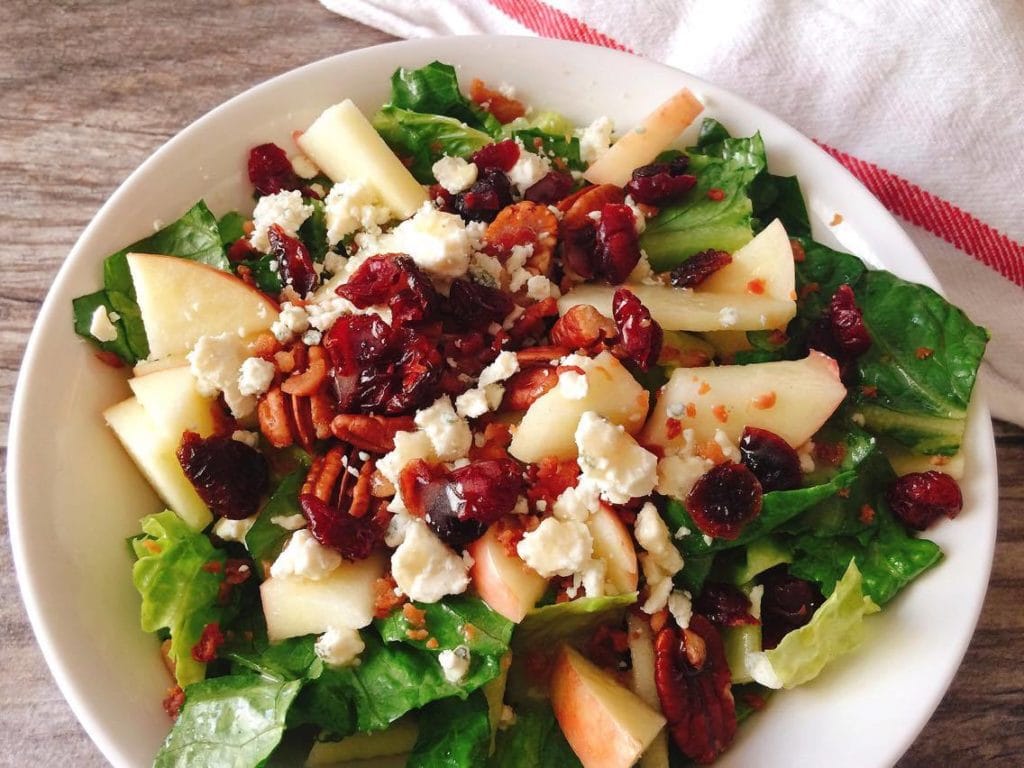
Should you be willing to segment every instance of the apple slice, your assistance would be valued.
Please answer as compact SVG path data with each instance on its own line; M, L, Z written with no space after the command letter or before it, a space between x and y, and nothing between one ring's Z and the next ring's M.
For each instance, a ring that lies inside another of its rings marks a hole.
M362 180L374 188L383 203L400 219L407 219L428 200L427 193L387 145L362 113L351 100L347 99L326 109L296 141L305 154L335 182L351 179Z
M260 585L260 592L270 641L275 642L297 636L323 633L330 627L357 629L367 626L374 617L374 582L384 575L386 560L381 554L375 554L363 560L355 562L343 561L339 567L322 579L314 580L294 576L269 578Z
M510 554L499 540L495 526L491 526L484 535L471 544L468 550L474 562L469 573L479 595L491 608L511 621L519 623L543 594L549 582L528 566L516 555Z
M533 463L547 456L554 456L561 459L573 458L578 454L575 433L583 412L592 411L612 422L623 426L631 434L636 434L643 425L649 406L649 395L619 361L608 352L603 352L591 361L586 369L587 393L580 399L568 399L558 386L544 394L529 407L515 431L508 452L522 462Z
M176 457L176 450L181 438L173 439L166 430L158 426L134 396L107 409L104 413L104 417L136 464L166 505L181 517L190 528L197 531L204 529L212 520L212 515L185 475Z
M133 376L140 378L149 374L168 369L188 365L187 354L176 354L153 360L142 360L136 363L132 370Z
M597 511L592 514L586 523L593 540L593 557L604 562L606 566L605 582L608 594L615 595L636 592L638 584L637 557L632 537L620 518L602 503Z
M206 437L216 431L217 421L214 410L216 399L201 395L196 388L194 378L188 366L162 370L129 380L129 384L136 398L156 427L164 432L165 436L176 445L180 443L182 433L188 430Z
M664 330L701 332L728 330L758 330L784 328L796 313L796 302L746 293L716 293L676 288L664 285L631 284L624 286L637 296ZM612 298L617 286L595 284L581 284L559 299L559 311L564 315L571 307L581 304L590 304L607 317L612 317Z
M172 355L182 355L192 349L200 337L232 333L244 338L269 329L278 316L278 307L271 299L231 274L191 260L170 256L130 253L127 257L138 304L150 347L150 359L155 360Z
M630 684L631 689L652 708L661 711L661 705L655 682L655 661L654 640L648 618L630 613L627 618L628 638L631 659ZM668 734L666 729L662 729L644 752L639 763L639 768L669 768Z
M703 105L688 88L683 88L660 105L639 124L620 138L586 170L583 178L594 184L611 184L622 186L628 182L634 169L652 162L660 152L667 148L703 110Z
M556 660L551 677L551 703L556 718L568 742L585 768L631 768L665 725L665 718L636 694L618 683L610 674L594 665L570 647L563 645Z
M749 294L785 301L795 300L795 274L792 248L789 238L780 220L776 219L747 244L732 254L732 262L713 274L697 288L698 292Z
M355 760L366 760L403 754L412 750L418 738L418 727L413 717L405 716L389 725L385 730L353 734L338 741L315 741L305 763L306 768L329 768Z
M722 430L732 442L737 443L746 425L773 431L794 447L804 444L828 419L845 397L846 390L840 380L837 362L821 352L811 351L808 357L801 360L675 370L661 393L642 435L641 443L662 446L669 452L683 444L682 430L693 428L696 442L701 443L713 439L717 430ZM679 423L672 425L671 436L668 424L670 417Z

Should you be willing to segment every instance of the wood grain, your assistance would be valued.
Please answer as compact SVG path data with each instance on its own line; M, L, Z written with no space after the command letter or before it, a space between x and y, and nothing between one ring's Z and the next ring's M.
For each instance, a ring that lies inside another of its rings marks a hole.
M294 67L331 54L388 40L386 35L332 15L312 0L222 1L107 0L39 2L4 0L0 5L0 233L3 273L0 288L0 456L5 462L10 400L27 336L49 284L78 235L116 185L164 141L206 111L248 87ZM927 728L899 764L900 768L975 764L1014 765L1024 753L1024 615L1019 606L1024 581L1024 430L997 423L1000 494L1000 526L992 583L976 635L956 680ZM10 559L5 510L0 526L0 672L5 690L0 700L0 765L54 765L97 766L105 763L62 699L37 648L20 601Z

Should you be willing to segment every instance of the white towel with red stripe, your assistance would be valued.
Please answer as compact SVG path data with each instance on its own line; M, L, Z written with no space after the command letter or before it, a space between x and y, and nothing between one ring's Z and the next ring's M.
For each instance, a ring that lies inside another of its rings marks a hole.
M1024 425L1024 194L1024 90L1021 85L1024 62L1024 4L1000 0L952 0L938 13L930 1L848 0L578 0L320 0L329 9L402 38L453 34L531 34L586 42L631 51L703 77L766 106L807 135L821 142L902 221L954 302L993 332L981 383L995 416Z

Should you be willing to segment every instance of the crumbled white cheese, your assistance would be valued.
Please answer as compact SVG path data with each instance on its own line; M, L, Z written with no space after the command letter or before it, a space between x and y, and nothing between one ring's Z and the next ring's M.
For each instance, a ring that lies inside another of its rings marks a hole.
M455 648L442 650L438 655L438 661L442 669L446 681L452 684L459 684L465 677L469 670L471 658L470 649L464 645L460 645Z
M639 544L654 560L663 569L673 575L683 568L683 559L673 543L667 526L652 502L647 502L642 507L637 516L634 528L634 534Z
M249 356L247 345L235 334L226 333L214 336L202 336L187 357L199 394L210 397L222 391L226 403L236 418L244 418L253 412L256 404L256 397L242 393L239 388L239 375L242 364Z
M698 456L670 455L659 460L657 469L658 477L658 483L656 489L660 494L681 500L685 500L693 486L700 477L713 467L715 463Z
M485 253L472 253L468 272L474 281L483 285L493 288L500 288L502 283L502 277L504 273L504 268L498 259Z
M649 495L657 483L657 457L637 444L634 438L620 425L613 424L593 411L587 411L582 415L575 433L575 440L579 453L578 460L582 474L582 482L593 484L607 501L618 504L627 503L630 499Z
M682 590L673 590L667 600L667 606L680 629L684 629L688 627L693 612L692 597L688 591Z
M724 328L729 328L735 325L738 321L738 312L736 308L727 306L722 308L719 313L718 318L720 325Z
M316 640L314 647L316 655L328 665L334 667L350 666L358 663L358 656L365 649L365 645L358 631L350 628L339 628L331 627Z
M270 573L273 578L296 576L313 580L323 579L339 567L342 561L341 555L335 550L322 546L307 529L300 529L293 533L287 544L271 567Z
M300 513L285 516L281 515L273 516L269 519L271 523L286 530L293 531L298 530L307 526L306 518Z
M451 462L466 456L472 444L472 433L466 420L458 415L453 407L449 396L441 396L429 407L418 412L415 416L415 424L426 433L432 444L436 455L440 461Z
M458 414L465 418L475 418L498 408L504 394L504 388L501 383L519 371L518 358L514 352L502 351L493 362L483 369L478 379L476 388L468 390L457 397L455 404Z
M812 440L809 440L796 449L800 464L801 471L806 474L814 472L816 466L813 456L815 445Z
M293 171L300 177L304 179L311 179L316 177L319 173L319 168L305 155L301 153L297 153L289 158Z
M645 567L645 576L648 586L648 596L641 608L645 613L654 614L666 608L673 586L671 577L658 570L656 564L652 569L657 573L656 577L647 566L649 559L641 555L641 562Z
M750 615L759 621L761 617L761 605L764 593L764 586L759 584L751 588L748 596L751 604Z
M221 517L214 525L212 531L216 536L225 541L231 541L244 544L246 536L258 517L254 515L249 517L235 520L225 517Z
M511 184L522 194L546 175L551 169L550 159L526 150L520 144L520 154L514 166L506 173Z
M582 160L589 165L606 152L611 145L612 133L615 125L609 116L600 116L583 129L577 129L576 134L580 141L580 155Z
M253 214L253 231L250 237L250 243L257 251L268 252L270 248L268 233L271 227L276 224L289 236L295 237L299 228L313 212L313 206L304 203L301 192L296 190L289 190L261 197L256 204Z
M384 537L384 541L387 546L393 549L398 547L404 539L409 525L415 518L403 511L397 510L390 520Z
M625 199L625 203L630 209L634 217L634 226L635 230L638 235L642 234L646 228L646 217L644 213L637 204L635 200L628 194ZM646 257L641 259L642 262L647 261ZM649 261L646 268L650 269Z
M374 189L364 181L359 179L352 179L340 182L334 185L324 200L324 212L328 243L332 247L346 236L358 230L364 230L370 233L380 233L380 226L395 217L392 211L379 200Z
M523 561L545 578L556 576L571 576L582 568L591 558L593 547L593 539L587 526L581 522L560 520L553 518L545 518L535 530L526 532L517 546L517 552Z
M524 314L525 308L519 305L516 305L506 318L502 322L501 327L506 330L510 330L518 319Z
M465 274L469 266L470 256L482 235L482 228L468 226L459 215L439 211L428 200L411 218L404 221L389 233L373 240L357 238L361 256L376 253L404 253L409 255L416 264L434 277L445 279L455 279Z
M585 522L597 509L600 503L596 489L586 484L566 488L555 501L552 507L552 515L559 520Z
M566 400L582 400L587 396L589 387L586 374L571 370L564 370L558 374L558 391Z
M382 457L376 464L376 468L397 490L399 486L399 475L406 465L415 460L420 459L428 461L436 461L437 457L431 440L427 433L420 431L415 432L401 431L394 436L394 449ZM391 511L404 511L405 507L398 490L390 507Z
M392 574L398 587L411 599L429 603L436 602L447 594L459 594L465 591L469 584L468 569L464 560L434 535L422 521L416 520L409 523L403 540L392 556Z
M272 325L271 330L277 340L283 343L289 342L293 337L306 331L309 327L309 316L304 308L287 301L281 305L279 316Z
M255 432L246 430L235 430L230 437L234 440L240 442L253 448L258 448L259 444L259 434Z
M100 342L112 342L116 340L118 336L117 328L114 324L117 318L116 313L111 313L109 316L106 309L103 305L99 305L94 311L91 317L89 333Z
M432 167L432 171L436 180L447 191L452 194L457 194L469 188L477 179L478 169L475 163L467 162L464 158L444 156L435 162Z
M513 245L505 262L505 268L509 275L509 290L514 293L518 292L529 280L534 274L524 267L534 252L534 247L532 243Z
M276 370L275 364L258 357L249 357L243 361L239 370L238 381L238 388L241 395L259 395L267 391L273 380Z
M548 298L559 298L561 293L557 285L556 285L544 275L531 275L526 282L527 296L535 301L541 301Z
M495 360L482 370L477 382L479 387L483 387L506 380L519 371L519 363L516 353L509 351L501 351Z
M459 415L465 418L476 418L486 413L490 410L490 400L485 389L474 389L467 390L456 398L456 408ZM494 385L496 389L500 390L504 389L499 385Z
M726 459L735 462L740 462L740 453L737 445L733 443L726 433L720 429L716 429L713 439L717 443Z
M322 331L311 329L304 332L301 338L303 343L308 346L315 346L320 344L323 338Z
M333 251L329 251L324 255L323 268L333 276L343 272L348 262L348 258Z

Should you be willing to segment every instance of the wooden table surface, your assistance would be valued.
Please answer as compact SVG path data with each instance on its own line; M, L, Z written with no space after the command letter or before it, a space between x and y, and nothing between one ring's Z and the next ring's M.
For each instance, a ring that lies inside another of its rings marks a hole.
M54 1L4 0L0 5L0 180L0 438L0 461L5 461L11 396L28 334L52 278L80 232L117 185L157 147L197 117L242 90L296 66L342 51L385 42L389 36L326 12L315 0L204 0L64 0ZM975 764L1018 765L1024 758L1024 615L1020 603L1024 586L1024 430L997 422L1000 499L999 536L991 585L976 635L955 682L928 726L898 765L905 768ZM62 698L37 647L18 595L9 549L5 510L0 525L0 709L0 765L53 765L96 766L105 764Z

